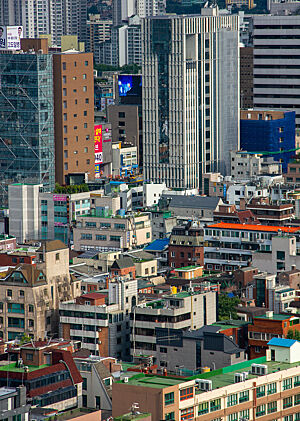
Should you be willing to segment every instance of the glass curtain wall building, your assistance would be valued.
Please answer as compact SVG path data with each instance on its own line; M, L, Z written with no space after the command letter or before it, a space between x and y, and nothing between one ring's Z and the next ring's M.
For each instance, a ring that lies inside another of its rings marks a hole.
M239 25L237 16L217 16L217 9L208 9L207 13L216 14L209 16L161 16L143 19L143 78L144 172L145 180L156 182L165 182L169 188L198 188L201 184L201 177L203 172L215 172L230 173L230 150L238 150L239 143Z
M16 54L5 53L0 55L0 206L7 206L7 188L8 184L19 182L26 183L43 184L45 191L53 190L55 182L54 123L53 82L52 56L47 54L24 53Z

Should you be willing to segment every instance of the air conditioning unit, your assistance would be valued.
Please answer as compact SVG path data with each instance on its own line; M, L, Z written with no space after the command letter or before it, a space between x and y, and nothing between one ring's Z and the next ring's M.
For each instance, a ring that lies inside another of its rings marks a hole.
M12 299L13 298L8 296L7 299L7 301L11 301Z
M236 383L243 382L244 380L244 378L243 373L235 373L234 378L234 382Z
M195 381L198 389L204 391L211 391L212 389L212 381L210 380L200 379L196 379Z
M252 364L251 367L251 374L256 375L260 375L260 376L268 374L268 369L267 365L257 364Z
M129 379L128 377L124 377L124 383L128 383Z

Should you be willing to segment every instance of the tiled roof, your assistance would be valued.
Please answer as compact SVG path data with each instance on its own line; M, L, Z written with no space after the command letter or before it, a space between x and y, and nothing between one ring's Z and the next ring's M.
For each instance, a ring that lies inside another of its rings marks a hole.
M102 298L106 298L106 295L103 294L98 292L94 292L92 293L88 293L81 296L83 298L90 299L94 299L94 300Z
M213 225L209 225L205 228L229 229L256 231L271 232L276 232L281 231L287 233L293 233L299 231L300 231L300 227L294 227L276 226L260 225L242 224L226 223L220 222L222 223L211 224Z

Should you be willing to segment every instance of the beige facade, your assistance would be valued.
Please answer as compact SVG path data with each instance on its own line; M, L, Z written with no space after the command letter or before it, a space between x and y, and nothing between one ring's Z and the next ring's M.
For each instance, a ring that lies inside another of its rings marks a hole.
M73 282L70 278L69 271L69 249L60 241L47 242L38 250L40 263L35 265L25 264L21 264L10 270L5 278L1 280L0 297L0 337L7 341L22 337L24 333L35 339L43 338L47 335L58 332L58 314L59 302L71 299L81 294L80 281Z
M74 246L76 250L82 250L95 249L101 251L108 251L109 249L122 250L131 249L135 247L150 243L152 240L152 234L150 217L148 213L141 213L129 216L118 216L106 217L89 215L84 217L78 217L76 225L74 229Z

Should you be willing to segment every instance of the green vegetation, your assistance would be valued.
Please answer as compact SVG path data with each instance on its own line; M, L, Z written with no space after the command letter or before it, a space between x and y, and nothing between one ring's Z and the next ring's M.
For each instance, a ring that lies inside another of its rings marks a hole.
M137 74L141 71L141 67L136 64L125 65L121 67L108 65L106 64L95 64L94 67L97 71L101 72L108 71L119 71L124 74Z
M63 194L71 194L84 192L88 192L89 190L87 184L76 185L64 186L59 185L61 184L56 183L55 186L54 193Z
M237 314L237 307L240 302L239 298L237 297L230 297L226 294L221 294L223 295L219 295L218 309L219 313L219 320L223 320L238 319Z
M293 339L299 341L300 341L300 332L297 330L293 331L292 329L289 329L287 335L287 339Z
M24 333L20 340L20 344L22 345L30 342L31 340L31 338L27 335L25 334L27 333Z

